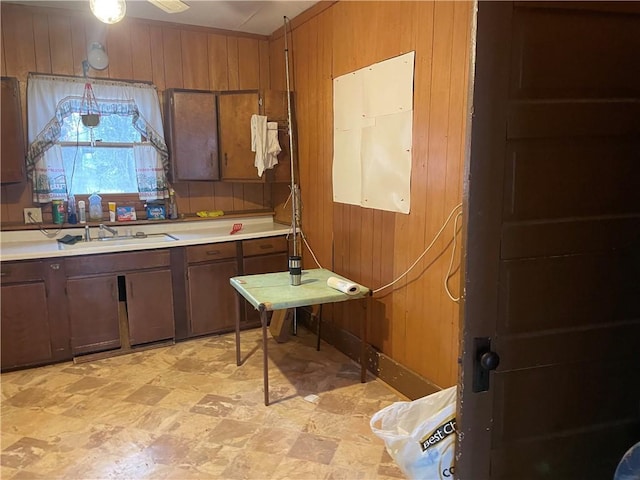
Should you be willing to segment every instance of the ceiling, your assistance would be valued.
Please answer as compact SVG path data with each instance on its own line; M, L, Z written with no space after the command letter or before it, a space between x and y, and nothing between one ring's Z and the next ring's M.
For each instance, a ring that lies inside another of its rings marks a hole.
M282 26L284 21L284 16L292 19L318 2L316 1L267 0L261 1L250 1L236 0L232 1L212 0L183 0L191 7L184 12L173 14L166 13L145 0L126 0L127 6L127 17L139 18L216 28L265 35L269 35ZM30 5L89 11L89 0L62 1L54 0L24 0L10 2Z

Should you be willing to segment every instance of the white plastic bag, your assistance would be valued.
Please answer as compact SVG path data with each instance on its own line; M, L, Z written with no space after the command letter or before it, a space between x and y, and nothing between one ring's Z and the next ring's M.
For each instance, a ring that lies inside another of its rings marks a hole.
M401 469L410 479L421 480L448 480L453 478L455 454L454 455L456 425L455 421L456 405L456 385L441 391L410 402L396 402L375 413L371 419L370 424L373 433L384 440L386 449Z

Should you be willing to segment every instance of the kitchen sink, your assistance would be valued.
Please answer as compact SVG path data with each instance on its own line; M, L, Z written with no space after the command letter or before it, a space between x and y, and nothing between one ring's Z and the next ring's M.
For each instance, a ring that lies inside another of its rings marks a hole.
M137 234L126 236L107 236L100 238L94 238L90 241L79 241L74 244L58 244L65 249L78 249L107 247L126 246L141 244L158 243L170 243L179 240L176 236L166 233L161 233L145 234L139 231Z

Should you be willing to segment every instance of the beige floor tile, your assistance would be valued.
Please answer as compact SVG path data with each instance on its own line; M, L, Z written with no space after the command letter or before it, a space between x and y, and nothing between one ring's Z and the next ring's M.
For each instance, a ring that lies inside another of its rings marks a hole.
M261 329L242 332L242 366L236 366L234 334L201 338L161 348L84 363L67 363L1 374L1 478L6 479L179 479L297 479L308 480L401 479L403 475L385 451L383 442L372 434L368 423L372 414L390 403L405 399L373 376L364 384L360 383L360 367L323 341L320 353L315 350L315 336L303 329L284 344L269 340L269 407L264 405Z

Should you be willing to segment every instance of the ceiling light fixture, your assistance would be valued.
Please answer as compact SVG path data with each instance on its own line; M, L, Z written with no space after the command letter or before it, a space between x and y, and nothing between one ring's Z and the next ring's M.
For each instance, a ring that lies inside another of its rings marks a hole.
M168 13L180 13L187 10L189 7L189 5L179 0L147 0L151 3L157 7Z
M103 23L112 24L119 22L124 18L126 11L126 4L125 0L90 0L90 8L93 14Z
M96 70L103 70L107 67L109 63L109 59L107 54L102 44L97 42L93 42L89 44L87 51L87 59L82 62L84 76L86 77L90 67Z

